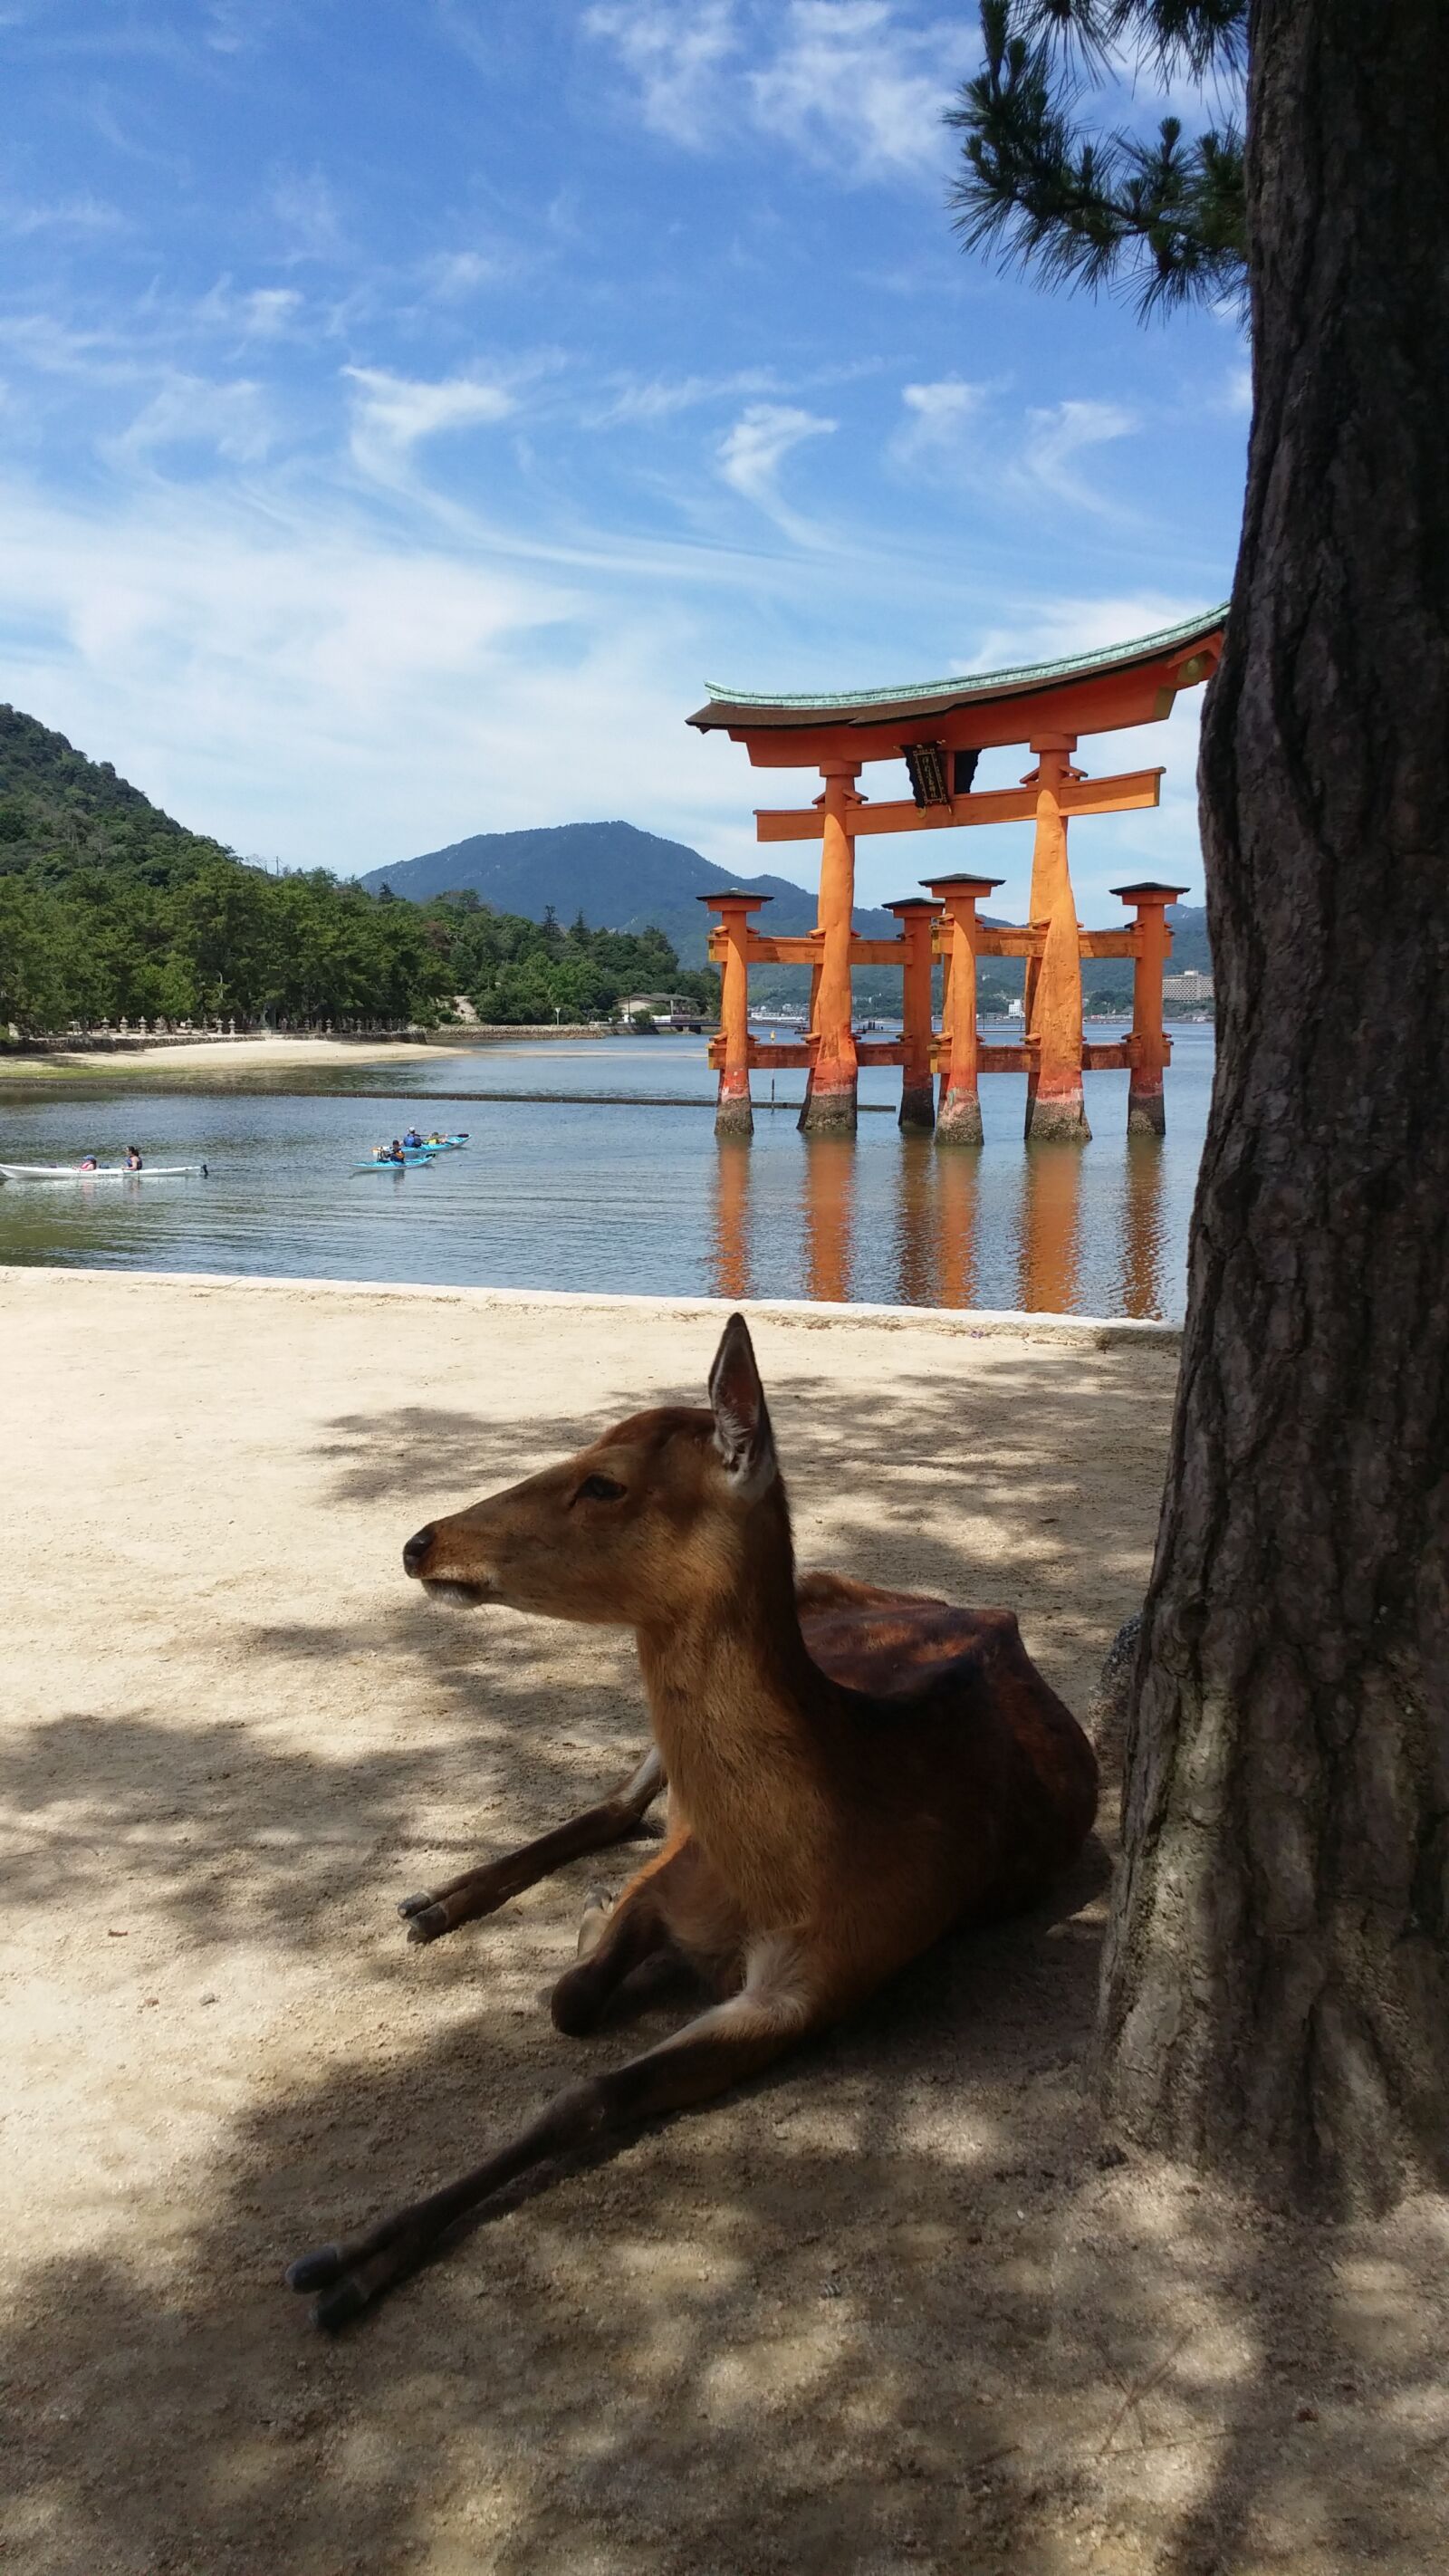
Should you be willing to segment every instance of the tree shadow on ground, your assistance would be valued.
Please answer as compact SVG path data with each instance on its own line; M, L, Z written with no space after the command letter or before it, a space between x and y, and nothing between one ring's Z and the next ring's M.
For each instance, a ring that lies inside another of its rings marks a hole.
M220 2106L152 2165L97 2139L92 2200L57 2207L50 2247L18 2272L0 2346L10 2423L0 2537L36 2576L323 2576L425 2565L433 2576L734 2576L746 2570L1236 2576L1270 2566L1318 2576L1361 2562L1423 2572L1444 2562L1443 2204L1416 2203L1377 2227L1326 2230L1261 2211L1103 2139L1091 2079L1104 1860L1097 1846L1051 1906L937 1949L848 2025L720 2103L544 2180L334 2346L317 2339L279 2281L289 2256L456 2172L586 2064L614 2064L679 2018L659 2005L582 2047L555 2038L541 2009L590 1877L622 1878L628 1854L595 1856L490 1921L421 1952L405 1948L390 1898L541 1829L625 1769L644 1732L627 1650L547 1623L431 1614L398 1580L397 1597L329 1623L277 1599L189 1650L211 1687L205 1718L156 1707L16 1729L0 1756L0 1789L20 1836L13 1919L40 1941L46 1977L117 1932L150 1944L143 1974L92 2009L133 2016L107 2103L196 2057ZM1166 1396L1116 1353L1047 1373L1017 1357L965 1386L929 1373L882 1390L833 1380L799 1355L769 1372L805 1559L961 1599L1005 1599L1053 1682L1079 1705L1114 1628L1140 1597L1156 1508ZM322 1448L329 1503L374 1539L525 1472L639 1403L627 1387L595 1416L400 1410L332 1423ZM1113 1444L1139 1514L1107 1530L1081 1474L1095 1444ZM358 1674L397 1725L354 1742L348 1722ZM249 2029L247 1983L267 1977L271 2020Z

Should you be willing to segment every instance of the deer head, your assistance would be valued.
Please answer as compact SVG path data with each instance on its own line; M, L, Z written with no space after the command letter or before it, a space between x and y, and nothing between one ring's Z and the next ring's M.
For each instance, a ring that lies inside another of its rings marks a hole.
M474 1606L489 1603L584 1622L652 1629L731 1591L752 1563L791 1575L789 1520L765 1399L747 1327L737 1313L727 1323L709 1377L709 1408L662 1407L627 1418L580 1453L501 1493L420 1529L403 1548L404 1570L435 1594Z

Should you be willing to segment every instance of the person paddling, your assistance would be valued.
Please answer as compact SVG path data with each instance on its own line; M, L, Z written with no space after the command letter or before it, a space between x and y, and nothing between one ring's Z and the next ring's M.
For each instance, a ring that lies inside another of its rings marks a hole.
M143 1168L143 1161L139 1149L134 1144L128 1146L126 1150L125 1165L126 1170L132 1172L140 1172Z

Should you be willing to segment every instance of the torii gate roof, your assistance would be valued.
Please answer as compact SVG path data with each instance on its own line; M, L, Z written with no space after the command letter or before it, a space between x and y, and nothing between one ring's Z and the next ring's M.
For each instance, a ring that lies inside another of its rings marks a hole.
M903 743L931 739L957 749L1025 742L1045 732L1080 733L1114 730L1164 717L1177 691L1208 678L1220 654L1227 604L1175 626L1126 643L1054 661L873 690L820 695L762 694L710 686L709 701L687 721L699 731L722 729L746 744L756 765L801 766L835 755L859 760L896 757Z

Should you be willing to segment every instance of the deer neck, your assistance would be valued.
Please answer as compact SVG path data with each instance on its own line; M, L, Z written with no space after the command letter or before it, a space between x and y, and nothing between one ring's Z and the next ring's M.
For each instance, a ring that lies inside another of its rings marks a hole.
M655 1733L677 1804L708 1859L755 1922L796 1920L808 1908L812 1863L827 1822L817 1751L819 1703L830 1687L807 1653L796 1608L788 1530L780 1542L747 1553L735 1578L677 1618L638 1631L638 1647Z

